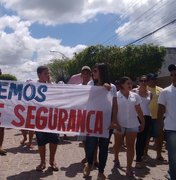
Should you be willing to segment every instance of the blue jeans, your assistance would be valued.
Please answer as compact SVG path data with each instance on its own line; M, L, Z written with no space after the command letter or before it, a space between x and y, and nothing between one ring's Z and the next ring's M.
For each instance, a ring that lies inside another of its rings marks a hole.
M168 130L166 130L166 139L168 152L169 164L169 172L171 180L176 180L176 131Z
M85 147L86 153L86 157L89 165L92 166L93 164L94 157L95 151L97 147L98 144L99 150L99 171L100 173L104 173L104 169L106 165L107 160L108 152L109 139L108 138L104 138L100 137L101 138L88 136L86 138L86 143Z
M136 162L142 162L142 156L144 155L144 151L146 146L148 137L149 137L151 126L151 121L152 121L150 116L144 116L145 120L145 126L143 131L138 133L137 135L136 146Z

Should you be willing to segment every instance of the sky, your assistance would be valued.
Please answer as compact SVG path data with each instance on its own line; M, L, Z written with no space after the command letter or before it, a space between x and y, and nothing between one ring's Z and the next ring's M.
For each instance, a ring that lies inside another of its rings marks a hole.
M100 44L106 46L112 46L114 45L122 47L156 30L170 22L176 19L176 0L123 0L119 1L115 0L29 0L0 0L0 67L3 73L15 75L19 81L25 81L29 79L37 80L36 68L40 65L48 64L53 58L60 58L65 57L72 58L74 54L80 52L90 45L95 45ZM175 37L176 29L176 21L135 44L151 43L168 47L175 47L176 45Z

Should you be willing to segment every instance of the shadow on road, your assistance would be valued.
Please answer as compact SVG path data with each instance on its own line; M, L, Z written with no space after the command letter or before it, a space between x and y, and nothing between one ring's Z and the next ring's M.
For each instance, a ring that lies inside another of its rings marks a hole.
M6 150L8 151L6 152L15 154L20 153L30 153L31 154L38 153L38 150L34 149L29 149L28 147L24 146L19 146L17 147L13 147Z
M83 171L83 169L84 165L80 162L75 163L71 164L67 167L63 167L59 168L62 170L60 171L65 171L65 175L68 177L72 177L70 178L77 177L75 176L79 173L82 173Z
M7 180L18 180L16 179L23 180L32 179L41 180L39 179L43 178L53 175L53 171L49 168L47 170L42 172L38 172L35 170L21 172L21 173L7 177Z

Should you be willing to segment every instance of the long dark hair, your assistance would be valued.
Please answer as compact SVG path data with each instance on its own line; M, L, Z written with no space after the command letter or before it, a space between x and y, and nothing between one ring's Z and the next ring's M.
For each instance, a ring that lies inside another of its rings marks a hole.
M96 67L99 71L100 79L100 85L104 85L102 84L106 83L110 84L110 79L109 74L108 65L104 63L96 63L94 67L95 69ZM97 85L98 81L96 80L94 80L94 84Z

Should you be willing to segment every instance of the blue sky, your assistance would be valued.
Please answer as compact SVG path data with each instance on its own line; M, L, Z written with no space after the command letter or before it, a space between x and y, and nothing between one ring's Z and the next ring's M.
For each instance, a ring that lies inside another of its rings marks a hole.
M53 38L57 38L62 39L62 45L69 46L75 46L78 44L84 44L88 45L101 44L109 38L109 34L114 35L115 35L115 30L116 28L111 27L107 28L108 22L110 22L115 19L118 16L114 14L105 14L107 15L102 14L98 14L94 19L82 24L75 23L67 24L52 26L47 26L36 23L35 23L30 27L31 35L36 38L42 38L48 36L52 37ZM109 30L107 34L107 29ZM106 27L106 32L105 30Z
M62 58L62 54L70 58L73 57L74 53L78 53L88 46L98 44L123 46L151 32L155 29L176 18L175 7L176 9L176 0L122 0L120 3L115 0L29 0L0 0L0 52L0 67L4 73L10 73L15 75L19 80L32 79L36 79L36 69L38 65L46 64L54 58ZM176 45L175 38L175 24L172 25L154 34L139 43L152 43L172 47ZM55 50L55 53L50 52Z

